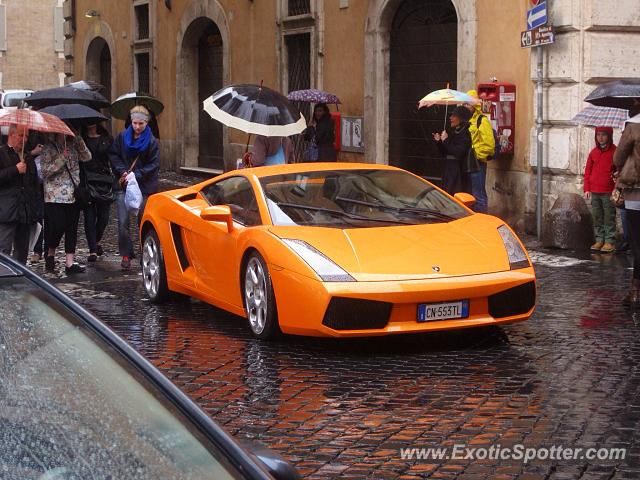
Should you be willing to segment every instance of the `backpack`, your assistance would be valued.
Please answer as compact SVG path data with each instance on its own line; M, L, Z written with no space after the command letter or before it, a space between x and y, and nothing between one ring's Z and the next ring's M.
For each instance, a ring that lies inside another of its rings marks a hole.
M494 127L492 129L494 140L494 153L485 160L489 161L495 159L499 157L501 148L500 147L499 136L497 131ZM479 115L477 121L477 129L479 129L483 118L487 117L484 115Z

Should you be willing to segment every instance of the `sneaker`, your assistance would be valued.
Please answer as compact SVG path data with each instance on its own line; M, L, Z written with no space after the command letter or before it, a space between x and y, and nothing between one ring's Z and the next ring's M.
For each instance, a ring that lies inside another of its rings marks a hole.
M55 268L55 261L54 256L46 256L45 259L45 270L49 272L53 272Z
M68 274L84 273L85 272L85 268L76 263L75 263L70 266L65 266L65 273Z
M33 253L29 258L31 263L36 263L40 261L42 257L41 258L41 254L37 253Z
M122 257L121 266L123 270L129 270L131 267L131 261L129 257L128 256L124 256Z
M97 256L102 256L104 253L104 251L101 245L97 245L96 248L96 252Z
M600 250L603 253L611 253L615 251L615 245L607 242L607 243L604 244Z
M595 243L590 247L590 250L595 251L600 251L602 248L604 244L604 242L599 241Z
M87 260L89 261L87 262L96 262L98 257L96 253L90 253Z

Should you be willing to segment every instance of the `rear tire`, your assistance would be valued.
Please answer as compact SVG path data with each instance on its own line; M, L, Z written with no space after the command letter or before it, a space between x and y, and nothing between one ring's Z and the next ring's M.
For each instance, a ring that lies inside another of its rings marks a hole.
M151 228L144 236L142 252L142 272L144 288L147 295L151 302L156 303L160 303L164 301L168 298L169 292L162 248L156 232Z
M275 297L271 279L266 263L259 253L255 252L249 256L245 269L242 281L243 289L243 298L245 310L249 323L250 328L254 336L261 339L271 339L277 337L280 333Z

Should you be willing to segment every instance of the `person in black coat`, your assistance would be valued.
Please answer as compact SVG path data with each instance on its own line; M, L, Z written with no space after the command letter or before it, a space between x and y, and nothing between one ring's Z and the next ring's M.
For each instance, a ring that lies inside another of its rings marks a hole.
M462 165L471 147L471 139L469 131L469 120L471 116L469 110L464 107L458 106L450 113L450 128L448 133L446 129L439 133L434 133L433 137L437 144L439 150L444 159L444 165L442 181L442 188L448 193L452 195L466 190L466 185L465 176L462 171Z
M13 251L14 258L24 264L28 256L30 230L37 220L37 202L39 194L39 185L36 165L31 155L23 150L27 129L22 127L11 126L8 133L7 144L0 146L0 251L9 255ZM19 157L24 154L24 161Z
M319 103L315 105L312 119L307 129L303 132L304 138L307 142L314 142L317 146L317 160L308 156L305 160L310 161L333 162L337 161L337 154L334 147L335 139L335 123L330 114L328 106L324 103Z
M109 222L111 203L115 198L113 188L114 178L111 167L109 153L113 139L106 129L98 125L92 124L83 129L83 138L92 156L91 160L81 164L81 175L88 186L92 196L90 204L83 211L85 233L89 249L88 262L94 262L104 253L100 244L103 234ZM94 196L101 194L100 199Z

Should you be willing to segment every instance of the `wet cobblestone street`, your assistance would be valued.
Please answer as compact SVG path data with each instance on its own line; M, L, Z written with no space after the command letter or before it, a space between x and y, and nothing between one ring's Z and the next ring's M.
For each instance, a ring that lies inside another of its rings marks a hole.
M68 277L61 274L45 274L42 261L31 267L73 297L133 345L236 437L256 439L284 455L306 478L326 478L569 479L640 479L640 315L624 309L619 303L631 278L630 259L626 254L573 256L565 252L536 249L531 252L539 279L537 309L529 321L506 327L432 334L344 340L286 337L273 343L253 339L245 320L200 302L186 301L154 305L145 300L138 263L128 272L120 271L114 214L104 243L106 255L87 268L87 274ZM470 448L509 447L520 444L525 447L626 448L626 458L615 460L534 460L527 463L510 459L403 460L399 449L463 445ZM81 227L78 259L84 264L87 254Z

